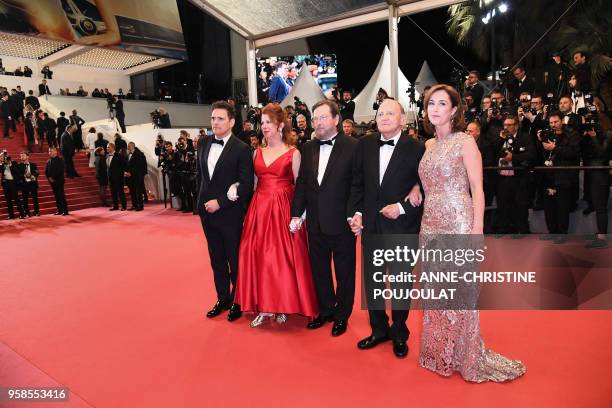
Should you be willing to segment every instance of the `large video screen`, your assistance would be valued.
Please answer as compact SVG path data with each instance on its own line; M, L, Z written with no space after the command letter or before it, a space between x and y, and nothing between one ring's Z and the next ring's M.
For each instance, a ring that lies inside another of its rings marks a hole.
M282 61L287 63L286 76L285 80L290 87L293 86L302 69L303 63L306 63L307 68L323 92L327 94L337 85L337 60L335 54L318 54L315 55L282 56L261 58L257 58L258 91L258 98L262 103L262 97L267 96L267 90L265 87L276 73L276 67L279 62ZM267 79L262 81L263 76Z
M166 0L141 0L135 1L111 0L3 0L0 4L0 30L19 34L34 35L76 44L124 49L133 52L183 60L188 59L176 1Z

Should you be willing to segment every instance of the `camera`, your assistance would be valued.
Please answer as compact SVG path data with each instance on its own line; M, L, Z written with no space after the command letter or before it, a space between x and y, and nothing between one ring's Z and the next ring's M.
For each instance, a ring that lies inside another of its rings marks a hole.
M555 134L554 130L549 127L546 127L546 128L542 130L540 134L540 138L542 143L546 142L547 143L556 143L557 139L557 135Z
M157 109L149 113L151 119L152 124L153 122L154 128L160 128L160 123L161 115L160 113Z

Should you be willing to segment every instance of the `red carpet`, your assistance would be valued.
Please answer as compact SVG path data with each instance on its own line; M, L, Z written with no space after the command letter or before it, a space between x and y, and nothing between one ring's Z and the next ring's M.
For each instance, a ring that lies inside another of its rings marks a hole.
M7 347L0 347L0 386L62 384L72 389L71 402L55 406L130 407L277 406L397 407L612 407L610 380L612 373L612 311L514 311L482 312L482 334L489 347L509 357L522 359L527 367L526 376L506 384L468 384L457 375L445 379L417 366L421 318L421 312L410 312L410 353L404 361L394 358L389 343L367 351L358 351L355 343L370 332L366 312L356 308L346 334L339 338L329 336L330 326L312 332L303 328L307 320L291 316L287 325L251 329L247 318L230 324L222 317L210 321L202 316L216 300L206 247L198 218L155 205L140 213L111 213L104 209L87 209L66 217L47 216L28 220L0 223L2 273L0 279L0 339ZM42 404L5 404L9 407L46 406Z

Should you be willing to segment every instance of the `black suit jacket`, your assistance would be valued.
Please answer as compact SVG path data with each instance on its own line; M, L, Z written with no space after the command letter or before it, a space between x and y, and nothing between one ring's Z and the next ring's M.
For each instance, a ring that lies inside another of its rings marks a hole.
M146 159L143 153L137 148L135 148L134 152L127 162L126 171L129 172L134 179L141 178L146 174Z
M60 143L60 149L63 156L69 156L74 154L74 149L73 136L69 133L66 131L64 131L61 136Z
M40 108L40 104L38 99L37 97L33 95L30 95L25 98L25 103L26 105L30 105L34 110L36 110Z
M57 120L57 125L58 133L61 134L65 131L66 128L69 124L70 123L68 119L64 117L60 116Z
M31 181L26 183L25 179L26 165L25 163L20 163L16 164L18 176L17 183L23 185L33 185L38 186L38 182L39 172L36 164L31 162L30 163L30 173L35 177L35 181Z
M207 136L198 144L197 161L197 169L199 184L197 203L197 209L207 222L219 226L242 225L243 218L252 196L254 184L254 173L252 153L250 147L231 134L216 164L212 178L209 173L207 164L209 153L214 136ZM210 214L204 210L204 203L215 198L219 204L220 208L217 212ZM230 186L237 182L241 183L238 187L238 200L232 201L227 198L227 192Z
M42 83L38 85L39 92L39 96L41 96L47 94L51 95L51 93L49 89L48 85L43 85Z
M378 139L382 136L378 133L363 137L359 140L355 154L353 165L353 179L347 216L352 217L357 211L362 213L363 233L417 234L419 230L422 211L422 206L414 207L404 200L414 185L420 182L418 175L418 165L425 151L424 144L402 133L393 152L381 184L379 186L379 167L380 163ZM406 214L401 215L395 220L390 220L378 213L384 206L400 202Z
M473 85L465 88L466 91L471 93L473 97L474 105L475 106L480 107L482 99L484 95L484 87L479 83L481 82L478 82Z
M307 210L306 222L310 231L320 231L325 234L336 235L350 230L346 219L347 205L349 201L352 181L353 162L354 156L358 143L357 139L352 138L340 133L336 138L320 186L318 182L318 172L320 149L318 140L312 140L303 145L301 163L291 210L292 217L300 217L305 209Z
M117 100L117 101L115 104L115 114L117 118L124 118L125 116L123 105L123 103L121 100Z
M54 182L58 184L63 184L65 180L64 177L64 171L65 167L64 162L60 157L54 157L56 158L51 158L47 161L45 169L45 174L47 178L53 178Z
M108 166L108 178L110 183L117 185L117 184L122 186L124 183L124 173L126 170L126 161L124 157L120 153L116 151L113 156L110 166Z

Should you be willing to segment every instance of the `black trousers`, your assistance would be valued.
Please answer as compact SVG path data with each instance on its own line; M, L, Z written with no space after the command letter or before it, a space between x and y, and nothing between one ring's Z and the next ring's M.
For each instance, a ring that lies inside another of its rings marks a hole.
M410 299L401 300L391 299L391 314L392 324L389 326L389 317L386 311L386 304L385 300L381 298L375 299L373 295L375 289L385 290L388 285L384 282L378 282L374 279L373 272L380 271L385 272L389 275L399 276L403 269L401 265L397 263L391 264L385 264L377 268L366 267L365 265L373 265L372 253L366 250L364 245L363 250L363 281L369 316L370 325L372 330L372 334L378 337L387 336L396 341L406 341L410 334L406 322L409 314L410 304ZM412 283L390 282L388 287L392 290L408 290L412 288ZM375 234L385 234L378 226Z
M53 191L56 202L57 212L62 213L68 213L68 207L65 195L64 186L64 182L53 182L55 183L50 183Z
M119 202L120 200L121 204L121 208L125 209L127 206L126 196L124 191L122 182L117 182L109 181L113 205L113 208L118 208Z
M24 216L24 213L21 202L18 197L18 193L17 186L14 180L2 180L2 186L4 194L6 200L9 217L14 218L14 205L16 205L20 216Z
M29 209L29 197L33 198L32 199L33 205L33 209L34 213L39 213L38 188L38 184L35 182L23 183L21 190L22 194L22 204L25 214L30 214Z
M130 195L133 208L139 209L143 207L142 197L141 184L143 184L139 181L139 177L132 176L127 178L128 182L128 186L130 191Z
M208 246L208 250L214 275L215 286L218 300L229 303L233 302L238 273L238 260L240 241L242 230L242 223L235 225L220 226L211 224L201 212L200 215L201 223L204 231Z
M9 130L11 130L16 133L16 125L15 120L12 116L11 119L4 119L3 134L4 139L9 137Z
M592 171L589 178L590 186L589 192L590 194L590 201L592 204L596 215L597 229L598 234L607 234L608 224L608 202L610 194L610 175L608 170L603 171Z
M546 194L544 198L544 208L546 224L550 234L567 234L569 226L569 219L571 202L573 198L573 187L569 185L555 187L556 193L552 196L545 192Z
M505 176L500 175L498 179L497 188L497 207L495 225L495 232L500 233L529 233L528 212L528 203L527 199L528 193L526 183L526 179L525 175Z
M69 177L73 177L77 175L74 165L73 157L74 153L69 153L63 155L66 167L66 176Z
M121 133L126 133L125 120L125 116L116 116L118 122L121 130Z
M336 320L345 320L349 318L352 312L354 302L356 261L356 237L348 230L344 233L336 235L330 235L317 231L308 230L308 236L309 250L314 282L319 304L321 316L332 316ZM334 291L334 287L331 264L333 262L337 285Z

